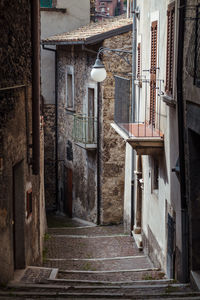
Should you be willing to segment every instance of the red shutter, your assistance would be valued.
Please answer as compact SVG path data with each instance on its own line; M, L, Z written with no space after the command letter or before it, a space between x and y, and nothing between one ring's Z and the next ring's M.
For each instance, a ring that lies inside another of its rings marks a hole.
M142 44L138 43L138 49L137 47L138 53L138 58L137 73L137 78L140 78L141 74L141 45Z
M157 60L157 21L153 21L155 22L152 22L151 31L151 59L150 78L150 118L149 123L155 126L155 121L156 111L155 113L156 107L156 78Z
M173 2L168 6L167 17L167 52L166 71L166 85L165 89L167 94L171 96L173 93L173 80L174 60L174 43L175 17L175 3Z

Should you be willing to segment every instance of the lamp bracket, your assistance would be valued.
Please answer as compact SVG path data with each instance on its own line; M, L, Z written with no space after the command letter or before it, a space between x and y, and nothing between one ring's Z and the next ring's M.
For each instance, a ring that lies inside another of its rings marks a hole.
M99 59L101 54L104 52L113 52L121 58L128 64L131 65L131 62L129 60L129 55L133 54L131 53L133 52L129 50L119 49L115 49L100 47L97 55L97 59Z

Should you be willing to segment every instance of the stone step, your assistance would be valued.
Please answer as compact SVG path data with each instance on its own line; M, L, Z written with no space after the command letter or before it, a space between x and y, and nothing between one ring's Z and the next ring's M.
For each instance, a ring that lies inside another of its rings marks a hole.
M191 291L189 287L185 285L174 284L170 285L165 284L161 285L153 286L125 286L103 286L99 287L95 286L68 286L36 284L19 284L17 285L10 286L11 290L0 291L0 296L7 296L5 295L20 297L46 297L50 296L51 298L55 296L63 298L71 297L88 298L96 297L96 299L105 297L114 299L115 298L122 298L131 297L131 299L162 299L170 298L170 299L191 297L190 299L194 297L200 297L200 293Z
M57 285L80 286L89 285L91 286L96 285L94 286L103 285L107 285L111 286L112 285L116 286L117 285L121 285L125 286L127 285L136 286L140 285L151 286L167 284L167 285L175 283L174 282L174 280L167 279L157 280L147 280L127 281L107 281L83 280L63 279L59 279L55 278L57 279L51 279L43 280L42 282L44 283L53 285L53 284Z
M59 279L78 280L106 281L110 282L113 281L118 282L116 281L123 282L127 281L146 280L152 280L161 279L164 277L164 273L160 271L156 270L139 270L130 271L102 272L77 272L79 271L73 272L68 271L64 270L66 271L59 271L57 275L58 280Z
M61 270L70 270L93 271L107 271L111 270L115 271L126 270L132 270L137 269L142 267L142 269L149 269L153 268L153 266L147 256L141 255L139 256L126 257L112 258L86 259L47 259L44 264L45 267L54 268L58 268Z

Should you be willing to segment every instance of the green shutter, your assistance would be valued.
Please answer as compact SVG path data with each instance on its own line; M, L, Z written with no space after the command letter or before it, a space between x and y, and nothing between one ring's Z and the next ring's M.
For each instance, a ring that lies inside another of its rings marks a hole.
M40 6L46 8L51 8L52 6L52 0L40 0Z

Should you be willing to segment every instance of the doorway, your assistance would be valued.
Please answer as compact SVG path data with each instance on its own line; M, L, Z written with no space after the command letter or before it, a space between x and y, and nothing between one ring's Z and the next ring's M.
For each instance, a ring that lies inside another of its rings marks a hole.
M21 269L25 268L26 264L25 259L25 196L24 173L24 164L22 160L21 162L17 163L13 168L13 218L12 222L13 230L13 249L14 265L14 269Z

